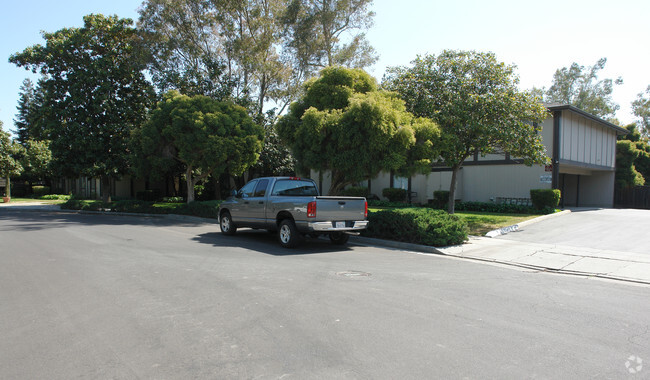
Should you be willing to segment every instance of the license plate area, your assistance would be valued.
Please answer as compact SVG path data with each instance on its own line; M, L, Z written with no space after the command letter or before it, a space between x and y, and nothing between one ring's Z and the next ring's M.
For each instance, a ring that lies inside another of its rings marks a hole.
M338 229L341 228L345 228L346 226L346 222L342 221L341 223L341 221L337 221L336 223L335 221L335 225L334 227Z

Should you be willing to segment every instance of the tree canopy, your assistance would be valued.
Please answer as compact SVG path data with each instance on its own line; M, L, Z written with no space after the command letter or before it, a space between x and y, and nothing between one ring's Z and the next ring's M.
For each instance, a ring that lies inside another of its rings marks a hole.
M442 131L441 159L452 171L452 179L450 187L450 199L454 199L457 174L466 159L475 154L487 154L497 152L508 152L511 156L523 159L525 164L544 163L548 161L541 139L539 124L548 116L546 108L530 93L520 91L517 87L518 79L514 71L515 67L499 62L494 54L471 51L455 51L447 50L438 55L419 56L412 63L412 67L392 67L387 70L383 85L387 89L397 91L405 102L408 110L418 117L428 117L437 122ZM449 212L454 213L454 202L449 202Z
M394 93L378 90L376 81L363 70L338 67L329 67L322 70L320 76L305 83L303 97L296 102L292 103L288 114L280 118L277 126L278 134L290 147L300 166L321 171L330 170L332 180L329 194L339 194L345 186L375 177L381 170L416 170L426 166L428 171L437 154L435 140L440 135L437 126L428 119L414 117L406 111L403 101ZM416 141L416 137L420 137L422 141Z
M46 132L50 140L53 157L61 174L69 176L86 176L101 177L105 200L110 198L110 178L116 178L127 172L128 164L127 140L131 129L143 122L153 94L150 86L142 73L144 66L135 48L138 37L130 19L121 19L116 16L89 15L84 17L84 26L80 28L65 28L53 33L44 33L45 45L35 45L9 57L11 62L45 75L39 84L45 92L41 112L48 114Z
M640 125L642 134L647 137L650 136L650 84L646 89L644 93L639 93L636 98L632 103L632 107L634 114L639 120Z
M374 54L362 32L371 25L373 14L367 10L370 0L335 0L331 1L277 0L214 1L194 0L146 0L140 10L139 28L143 31L147 51L150 55L149 66L153 81L162 92L175 88L188 95L203 94L220 100L230 98L247 107L260 123L266 104L276 103L280 114L296 95L301 83L319 69L331 63L347 64L362 67L375 62Z
M553 77L553 82L550 88L538 90L543 97L543 100L549 103L557 103L568 104L601 118L608 119L612 119L620 106L613 101L612 94L615 85L619 85L623 83L622 77L613 80L608 78L606 79L598 80L598 74L605 66L607 59L602 58L597 61L595 65L586 67L574 62L570 67L566 67L556 70Z
M226 171L234 175L239 175L256 162L262 148L263 128L254 123L246 109L231 102L218 101L202 95L189 96L180 94L176 91L169 91L152 111L151 118L140 128L133 131L132 145L137 166L151 173L165 172L178 163L182 166L186 175L188 203L194 200L194 187L211 176L217 176Z
M19 175L23 170L23 168L16 156L19 154L21 146L12 140L10 134L2 129L2 123L0 120L0 178L6 178L7 180L6 196L10 197L10 177Z

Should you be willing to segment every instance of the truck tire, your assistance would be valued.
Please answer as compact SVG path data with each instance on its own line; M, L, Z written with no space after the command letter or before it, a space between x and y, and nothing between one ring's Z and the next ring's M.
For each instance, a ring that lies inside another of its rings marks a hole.
M330 239L333 244L340 245L344 245L348 242L349 238L350 235L342 232L333 232L329 234Z
M220 228L222 233L226 235L233 235L236 233L237 227L233 224L231 216L229 212L225 211L220 215L219 221L220 219Z
M302 236L297 229L293 220L291 219L283 219L279 226L278 235L278 239L281 245L286 248L294 248L299 245L302 240Z

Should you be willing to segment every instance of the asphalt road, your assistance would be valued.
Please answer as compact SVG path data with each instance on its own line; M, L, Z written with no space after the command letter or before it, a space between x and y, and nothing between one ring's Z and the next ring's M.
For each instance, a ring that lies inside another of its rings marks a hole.
M242 229L235 238L220 235L217 224L182 223L156 218L4 211L0 213L0 379L142 378L177 379L199 378L292 379L552 378L629 379L650 378L650 288L607 281L526 271L431 255L362 246L334 247L325 240L311 241L295 251L281 249L272 234Z
M523 227L521 231L526 233L513 233L497 237L501 239L571 246L597 249L650 254L650 210L626 209L577 209L568 214L548 219Z

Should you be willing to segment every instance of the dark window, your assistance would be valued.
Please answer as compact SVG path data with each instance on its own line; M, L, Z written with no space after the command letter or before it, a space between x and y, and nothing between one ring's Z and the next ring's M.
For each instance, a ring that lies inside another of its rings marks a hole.
M248 198L253 196L255 187L257 183L257 180L248 183L243 187L239 190L238 195L239 197L244 198Z
M260 179L262 180L259 180L257 185L255 189L254 197L264 197L266 193L269 181L270 180L264 179Z
M317 196L318 192L316 186L312 181L302 180L278 180L275 184L273 190L272 195L277 196Z

